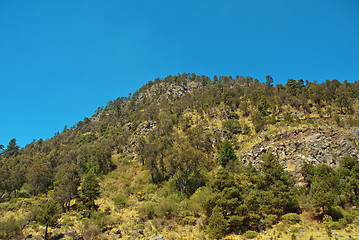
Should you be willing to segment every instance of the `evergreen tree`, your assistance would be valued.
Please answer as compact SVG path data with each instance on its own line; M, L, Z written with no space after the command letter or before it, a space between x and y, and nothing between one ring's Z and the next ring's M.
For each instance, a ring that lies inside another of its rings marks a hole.
M11 139L8 145L3 154L4 154L5 159L6 158L10 157L15 156L19 153L19 147L16 143L16 139L14 138L12 139Z
M314 207L321 210L321 216L328 214L331 209L337 204L340 193L339 183L339 179L336 172L333 169L326 165L319 165L315 170L315 174L313 180L309 193L309 197Z
M74 164L70 164L66 163L64 165L60 166L56 174L55 179L55 186L54 197L58 202L62 204L63 209L69 211L70 209L70 203L72 199L74 199L77 195L77 189L79 185L79 177L75 168Z
M48 238L48 227L50 226L55 227L60 216L59 211L59 207L55 201L51 198L44 203L45 204L40 205L39 211L36 217L36 220L41 224L45 226L45 234L44 239L47 240Z
M88 216L92 215L91 214L91 210L97 210L97 204L96 206L95 201L100 195L100 187L99 182L94 172L90 170L90 172L86 174L82 182L79 195L80 195L80 199L83 205L84 209L85 210L86 210Z
M223 143L219 153L220 155L218 160L220 164L224 167L226 166L226 165L229 161L233 161L237 159L237 157L234 152L232 145L228 140L225 140Z
M218 207L215 207L212 212L212 214L208 221L208 225L207 230L208 233L210 238L215 239L221 239L226 235L229 228L228 223L224 217L221 211Z
M338 172L340 179L340 186L343 190L348 200L352 203L358 206L359 202L359 162L357 158L355 157L345 156L342 160L339 167Z

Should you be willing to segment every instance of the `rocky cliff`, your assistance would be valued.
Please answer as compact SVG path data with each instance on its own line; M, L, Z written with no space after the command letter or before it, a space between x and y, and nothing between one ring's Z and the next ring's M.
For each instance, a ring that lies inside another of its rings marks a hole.
M347 155L359 157L359 153L356 147L357 142L359 138L359 128L355 127L348 130L341 130L324 127L325 128L316 128L298 129L268 137L270 138L257 144L241 157L242 162L245 164L252 162L254 166L259 167L262 161L261 158L262 154L267 153L271 153L275 155L287 170L291 172L296 176L298 181L302 180L299 172L304 162L310 163L314 165L326 164L331 166L334 168L338 167L342 158Z

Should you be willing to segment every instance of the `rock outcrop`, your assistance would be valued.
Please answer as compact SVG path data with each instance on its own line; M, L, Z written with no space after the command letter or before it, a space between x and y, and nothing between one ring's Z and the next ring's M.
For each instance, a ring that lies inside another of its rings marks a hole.
M198 82L190 81L186 82L178 83L170 83L162 82L164 83L154 85L147 90L143 92L138 94L138 101L140 101L144 99L145 98L152 99L156 99L157 102L159 102L164 98L177 98L182 96L188 93L192 93L195 90L202 88L202 84Z
M308 128L310 129L295 130L285 133L279 134L275 136L270 136L269 141L264 141L257 144L241 157L242 162L245 164L252 162L254 166L260 168L260 164L262 161L261 156L265 153L270 153L274 154L285 168L287 170L292 172L299 180L300 176L299 172L304 162L310 163L314 165L326 164L331 166L334 168L338 167L341 160L347 155L359 157L359 153L352 142L359 140L359 128L354 128L349 131L341 131L329 129L318 129Z

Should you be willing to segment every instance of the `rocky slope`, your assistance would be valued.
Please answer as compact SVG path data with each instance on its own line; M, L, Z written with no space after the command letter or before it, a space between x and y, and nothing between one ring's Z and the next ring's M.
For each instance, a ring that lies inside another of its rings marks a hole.
M352 156L359 157L359 153L355 147L355 145L359 138L359 127L354 127L347 130L334 129L326 127L319 128L312 128L296 129L276 135L269 136L267 140L262 141L254 146L246 153L241 157L241 161L245 164L252 162L255 166L259 167L262 161L261 158L262 154L267 153L273 153L285 167L285 169L293 173L299 181L301 176L299 172L304 162L306 162L317 166L321 164L327 164L334 168L338 167L342 158L345 156Z

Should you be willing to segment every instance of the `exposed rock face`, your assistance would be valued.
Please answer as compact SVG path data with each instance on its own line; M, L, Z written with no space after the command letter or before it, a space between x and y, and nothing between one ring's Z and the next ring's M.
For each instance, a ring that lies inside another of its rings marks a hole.
M299 171L305 161L314 165L326 164L331 166L334 168L338 167L342 158L347 155L359 157L359 153L351 141L355 141L359 139L359 128L355 128L350 131L343 132L327 129L322 129L318 130L314 129L294 130L284 134L280 134L276 136L271 136L272 139L260 143L251 148L248 153L244 154L241 159L245 164L251 161L255 167L260 167L261 159L261 154L272 152L278 159L285 169L291 172L298 178L300 178Z
M157 121L146 121L138 125L138 126L136 130L133 134L134 135L143 135L147 136L149 133L151 131L156 128L158 124Z
M131 140L129 145L123 147L123 152L126 153L133 155L134 159L135 161L137 157L137 155L134 151L138 144L138 137L141 136L148 136L149 133L157 128L158 124L157 121L146 121L140 124L139 124L135 131L133 132ZM126 128L130 130L132 127L132 123L129 123L125 125Z
M138 96L138 100L142 100L146 97L151 99L157 97L157 102L159 102L164 98L177 98L189 93L193 92L194 90L202 88L202 84L198 82L188 81L190 82L180 83L163 83L154 85L149 89L144 92L140 93Z

